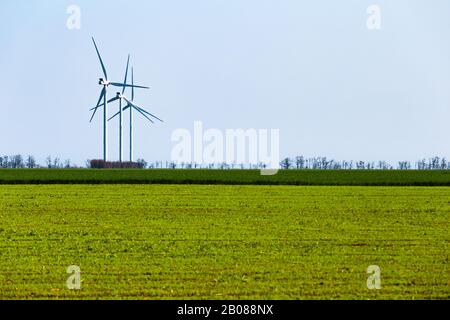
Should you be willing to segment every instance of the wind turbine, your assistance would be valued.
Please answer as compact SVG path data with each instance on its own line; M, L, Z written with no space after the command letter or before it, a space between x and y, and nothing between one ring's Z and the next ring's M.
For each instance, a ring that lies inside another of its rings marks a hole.
M103 86L98 102L95 108L92 108L93 112L90 121L91 122L98 108L102 105L104 106L103 113L103 160L107 162L107 102L107 90L108 86L122 87L123 88L128 87L150 89L147 87L129 85L125 83L118 83L109 81L108 78L106 69L102 59L95 41L92 36L92 40L94 44L96 51L98 57L102 68L103 74L105 78L99 78L99 85ZM103 100L103 104L101 104L102 98Z
M132 84L131 88L132 92L131 101L126 98L123 93L118 92L115 98L112 99L108 102L112 102L118 100L122 101L122 98L127 104L125 107L108 119L108 122L114 118L118 115L120 116L120 121L122 121L122 112L129 108L130 130L130 162L133 162L133 108L137 111L153 124L155 122L148 116L150 116L162 122L164 121L150 113L142 108L138 106L134 103L134 71L132 67Z

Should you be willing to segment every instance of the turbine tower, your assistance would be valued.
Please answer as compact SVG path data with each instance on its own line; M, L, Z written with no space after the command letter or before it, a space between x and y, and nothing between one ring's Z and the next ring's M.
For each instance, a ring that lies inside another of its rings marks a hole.
M122 131L123 126L122 107L122 99L119 99L119 110L120 114L119 131L119 162L122 162L123 156L123 129ZM124 81L125 85L127 83L128 69L129 67L130 55L128 55L127 63ZM126 87L124 86L123 86L121 95L123 96ZM134 90L133 86L132 89Z
M133 124L132 126L133 120L133 108L129 108L129 152L129 156L130 162L133 162ZM131 73L131 77L132 85L134 82L134 69L132 66ZM134 99L134 89L132 86L131 91L132 89L131 100L133 103Z
M107 103L108 105L107 96L107 90L108 86L122 87L124 91L126 87L150 89L147 87L138 86L130 85L126 84L126 79L124 83L118 83L109 81L108 78L106 69L102 59L95 41L92 36L92 40L103 71L104 79L102 78L99 79L99 85L103 86L100 96L97 103L96 107L92 108L93 112L90 121L91 122L98 108L102 106L104 107L103 112L103 160L107 162ZM103 103L100 102L103 100Z

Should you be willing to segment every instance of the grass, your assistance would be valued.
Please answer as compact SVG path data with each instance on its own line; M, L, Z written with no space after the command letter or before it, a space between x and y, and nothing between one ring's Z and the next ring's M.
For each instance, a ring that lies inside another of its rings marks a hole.
M125 169L97 170L89 169L0 169L0 184L142 184L190 184L255 185L325 185L368 186L450 186L450 170L422 171L410 170L406 171L394 170L383 171L379 170L281 170L274 176L262 176L258 170L205 170L197 169L191 170L151 169L147 170Z
M105 299L379 299L449 299L450 187L341 187L153 185L2 185L0 192L0 299L74 299L100 298ZM70 265L81 266L82 288L74 291L66 288L66 268ZM368 290L366 268L370 265L381 266L382 290Z

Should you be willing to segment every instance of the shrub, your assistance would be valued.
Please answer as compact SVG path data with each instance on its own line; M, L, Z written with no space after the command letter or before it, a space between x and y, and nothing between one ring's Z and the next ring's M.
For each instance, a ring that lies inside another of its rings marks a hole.
M90 160L90 168L97 169L122 169L120 168L129 169L141 169L145 168L145 163L140 161L138 162L117 162L119 161L114 162L101 160L95 159L97 160Z

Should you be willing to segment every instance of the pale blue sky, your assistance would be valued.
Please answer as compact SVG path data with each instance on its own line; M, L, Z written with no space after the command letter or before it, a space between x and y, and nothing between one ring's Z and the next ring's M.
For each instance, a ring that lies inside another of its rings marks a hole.
M95 105L100 89L97 82L101 71L90 37L95 36L112 80L122 80L128 52L132 54L136 82L152 86L152 91L137 91L136 102L165 120L165 124L149 125L143 119L136 122L136 156L151 160L170 160L172 130L179 128L192 129L194 120L202 120L205 128L280 128L281 155L322 155L338 159L387 160L413 160L434 155L450 157L450 0L378 0L307 1L291 0L221 0L107 1L1 0L0 5L0 86L2 93L0 129L0 154L35 154L41 163L47 155L69 158L80 164L91 158L101 158L101 120L100 115L89 125L90 109ZM378 3L382 10L382 31L370 31L366 28L367 6ZM71 3L81 7L81 30L68 30L66 9ZM111 126L110 153L112 159L117 158L117 136L115 123Z

